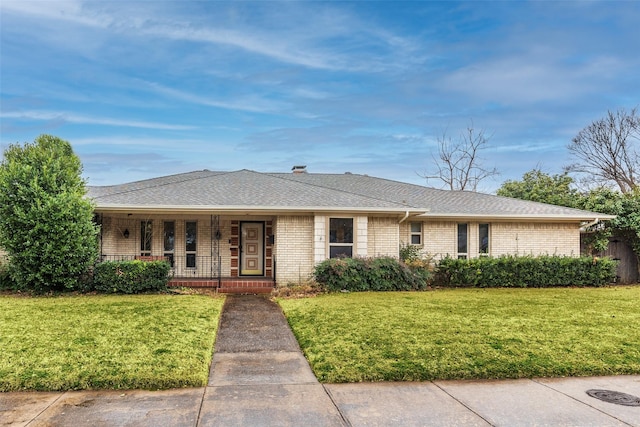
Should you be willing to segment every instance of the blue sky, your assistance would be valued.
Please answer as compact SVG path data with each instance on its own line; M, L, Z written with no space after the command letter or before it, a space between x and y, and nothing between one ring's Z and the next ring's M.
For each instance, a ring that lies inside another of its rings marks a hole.
M523 173L536 167L555 174L570 162L566 146L577 132L612 109L630 109L640 104L640 1L524 2L424 2L128 1L53 1L3 0L0 4L1 147L29 141L46 132L70 141L83 163L89 185L111 184L200 169L223 170L251 169L266 172L287 172L296 164L307 165L310 172L359 173L439 187L441 183L419 177L433 168L432 155L443 132L455 138L470 124L492 136L482 155L484 166L497 168L502 175L479 186L481 191L492 192L506 179L519 179Z

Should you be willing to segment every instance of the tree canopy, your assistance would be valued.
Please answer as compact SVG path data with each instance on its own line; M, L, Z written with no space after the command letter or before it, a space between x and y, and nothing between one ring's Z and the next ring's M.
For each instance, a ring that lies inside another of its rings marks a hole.
M575 207L579 205L579 200L580 195L577 190L572 186L574 182L573 178L566 173L551 175L539 169L534 169L525 173L520 181L516 180L506 180L497 191L497 195L501 196L571 207Z
M0 247L7 251L10 261L10 274L16 286L21 289L30 289L40 292L52 290L71 290L80 286L80 280L97 258L97 227L93 222L93 208L91 202L85 198L85 183L81 177L82 165L68 142L50 135L41 135L32 143L10 145L4 152L4 158L0 164Z
M440 180L448 189L461 191L465 190L476 191L479 183L488 178L499 174L498 169L485 167L479 153L487 147L490 137L485 136L484 130L475 130L472 123L460 136L457 140L453 140L446 132L437 140L438 146L438 156L433 155L433 163L435 170L431 173L427 173L422 176L428 180L433 179Z
M640 116L635 108L628 112L622 108L615 112L608 111L606 117L594 121L577 134L567 148L576 162L569 167L574 172L584 174L586 181L597 186L608 185L615 185L623 194L640 185Z

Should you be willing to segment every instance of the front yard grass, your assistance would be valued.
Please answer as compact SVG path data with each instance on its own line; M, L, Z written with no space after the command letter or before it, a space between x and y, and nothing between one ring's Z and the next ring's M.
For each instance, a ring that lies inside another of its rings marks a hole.
M324 383L374 381L418 381L440 379L480 379L635 374L640 373L640 287L612 287L607 288L495 289L457 289L428 292L327 294L314 298L279 300L297 338L318 379Z
M224 299L198 295L158 295L110 296L98 295L26 298L0 295L0 391L37 390L114 389L160 389L206 385L218 320Z

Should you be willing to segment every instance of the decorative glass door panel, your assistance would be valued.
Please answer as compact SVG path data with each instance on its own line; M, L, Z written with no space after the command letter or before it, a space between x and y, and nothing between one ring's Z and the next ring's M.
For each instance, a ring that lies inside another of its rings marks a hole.
M264 223L260 222L242 222L240 225L240 275L264 275Z

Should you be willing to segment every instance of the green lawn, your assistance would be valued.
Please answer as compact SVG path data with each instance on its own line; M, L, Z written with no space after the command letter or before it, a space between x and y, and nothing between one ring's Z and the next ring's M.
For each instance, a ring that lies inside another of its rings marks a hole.
M518 289L462 289L404 293L360 293L323 295L315 298L279 300L299 342L320 382L407 381L443 379L506 378L630 374L640 374L640 287L612 287L608 288Z
M104 388L119 389L137 388L156 389L206 385L218 320L224 299L200 295L158 295L112 296L88 295L82 296L42 297L26 298L0 295L0 391L94 389Z

